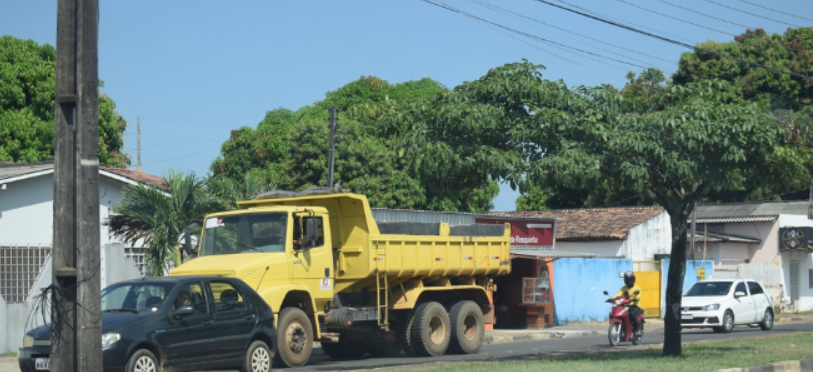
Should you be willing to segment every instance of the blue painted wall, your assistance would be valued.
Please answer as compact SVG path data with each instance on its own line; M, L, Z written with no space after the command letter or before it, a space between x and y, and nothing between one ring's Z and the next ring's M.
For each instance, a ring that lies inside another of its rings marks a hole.
M699 281L697 274L697 270L702 268L705 269L705 275L707 279L713 276L713 260L687 260L683 286L683 292L685 293L691 285ZM661 317L665 317L666 303L666 291L670 260L666 259L661 261L661 266L662 270L661 277L661 289L662 293L661 298Z
M610 305L603 302L608 298L601 293L606 290L612 295L623 286L623 280L618 274L632 269L632 259L601 259L563 258L554 261L554 323L558 326L573 322L603 321L608 319Z

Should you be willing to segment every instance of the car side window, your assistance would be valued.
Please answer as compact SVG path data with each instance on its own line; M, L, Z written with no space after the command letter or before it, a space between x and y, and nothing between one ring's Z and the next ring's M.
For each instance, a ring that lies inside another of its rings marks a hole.
M194 310L194 314L208 314L209 312L205 294L204 293L203 288L200 283L191 283L185 285L176 296L174 303L174 309L186 306L191 306Z
M243 310L247 309L247 305L245 299L240 290L231 283L223 281L210 281L210 285L215 302L215 311L220 312L232 310Z
M746 289L745 283L743 282L739 282L741 283L738 283L735 289L735 293L738 292L742 292L748 295L748 291Z
M751 293L751 295L760 294L764 293L763 289L762 288L758 283L754 282L748 282L748 286Z

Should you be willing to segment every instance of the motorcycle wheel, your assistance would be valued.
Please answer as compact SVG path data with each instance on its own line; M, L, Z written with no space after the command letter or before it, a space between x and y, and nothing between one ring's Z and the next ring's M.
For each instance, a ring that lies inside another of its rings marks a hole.
M608 339L611 347L615 347L620 343L621 339L621 323L611 323L608 330Z

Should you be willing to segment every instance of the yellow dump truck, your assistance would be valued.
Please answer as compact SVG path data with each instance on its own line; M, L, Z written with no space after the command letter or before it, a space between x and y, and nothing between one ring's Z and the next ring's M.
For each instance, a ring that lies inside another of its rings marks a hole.
M494 323L487 315L492 306L487 295L490 279L510 272L510 226L480 224L451 226L445 223L375 222L365 195L331 192L319 195L273 194L238 203L245 209L206 215L195 258L172 270L170 275L214 275L240 278L257 291L277 315L278 339L274 340L277 361L291 367L305 365L310 357L314 341L320 341L324 352L333 358L356 358L368 353L377 356L393 356L403 351L412 355L438 356L448 352L476 353L482 343L485 323Z

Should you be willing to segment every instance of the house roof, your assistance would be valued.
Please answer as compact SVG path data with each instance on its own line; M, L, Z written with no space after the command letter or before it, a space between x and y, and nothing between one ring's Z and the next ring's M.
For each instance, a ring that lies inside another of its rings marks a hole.
M28 163L23 164L19 163L0 162L0 183L9 183L28 178L36 177L54 172L54 162ZM127 183L136 184L136 183L154 186L162 189L166 189L162 178L148 174L139 170L120 168L100 167L100 174Z
M697 206L697 223L734 223L757 222L770 222L776 220L780 214L807 215L808 211L808 201L782 201L778 202L731 203L723 204L702 204Z
M709 232L705 234L701 231L695 231L695 244L702 244L703 242L712 243L720 243L724 242L741 243L758 244L762 242L762 239L740 235L736 235L728 233L719 233ZM691 230L687 234L687 239L691 242Z
M626 239L630 229L665 211L662 207L620 207L616 208L596 208L551 210L547 211L497 212L491 215L510 217L518 217L557 218L556 233L557 241L609 240L619 240Z

